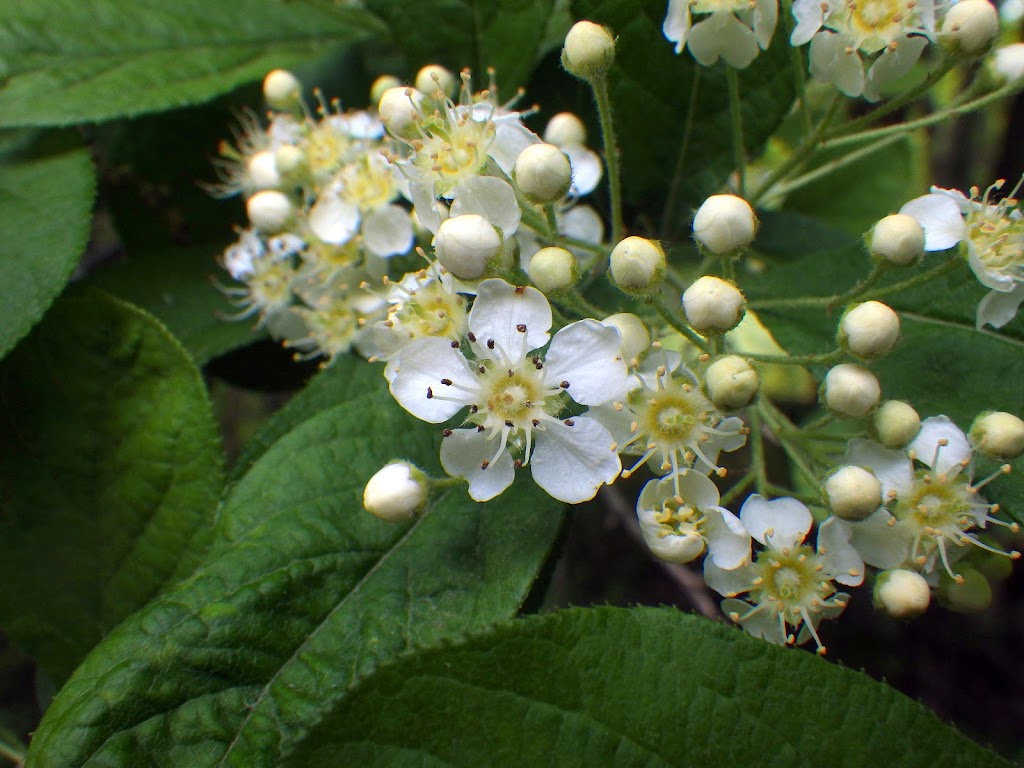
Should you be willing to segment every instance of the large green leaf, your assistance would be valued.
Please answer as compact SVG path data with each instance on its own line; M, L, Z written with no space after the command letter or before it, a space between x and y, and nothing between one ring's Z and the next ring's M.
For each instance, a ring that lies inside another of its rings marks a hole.
M95 182L89 154L74 137L62 134L20 135L0 149L0 356L6 354L43 314L67 282L87 241Z
M927 768L937 764L975 768L1010 765L942 723L929 711L887 686L806 653L774 647L730 629L673 610L596 608L571 610L513 623L454 647L426 652L379 671L365 682L312 732L288 764L295 768L325 768L344 765L505 766L542 765L577 766L804 766Z
M664 209L666 233L678 235L687 231L693 207L714 191L719 191L734 166L728 93L724 62L712 67L699 67L686 50L679 56L661 31L667 4L662 0L572 0L573 15L610 26L617 37L615 63L609 76L628 200L657 220ZM748 156L753 160L790 109L795 94L791 53L779 31L772 46L739 74L744 140ZM696 74L699 78L691 137L684 153L683 138ZM673 196L668 193L678 177L678 192Z
M146 603L171 579L196 532L211 519L223 485L222 453L202 378L187 354L155 319L136 308L99 293L60 300L43 322L0 367L0 396L4 405L0 422L0 579L6 587L0 593L0 613L5 629L34 655L55 680L63 680L94 645L129 614Z
M129 4L113 0L8 0L0 13L0 73L5 79L0 90L0 126L69 124L161 110L204 101L241 83L258 79L272 68L296 65L335 46L364 40L383 30L373 15L354 7L316 0L178 0L172 4L156 0L134 0Z
M560 527L560 507L524 478L498 500L482 505L471 502L461 486L442 493L421 516L407 524L388 524L360 509L364 483L396 451L437 475L439 431L403 413L382 387L301 423L260 457L224 502L208 556L187 582L152 603L113 632L82 665L52 705L33 740L30 766L120 765L125 766L275 766L300 736L355 683L397 654L500 621L513 615L526 595Z
M403 52L411 65L418 66L435 61L458 70L468 66L477 74L479 87L486 87L485 70L494 66L502 93L511 96L516 88L524 83L539 58L567 29L560 31L560 25L567 19L555 8L563 4L552 0L436 0L430 2L408 2L404 0L365 0L365 7L385 21L390 29L395 46Z

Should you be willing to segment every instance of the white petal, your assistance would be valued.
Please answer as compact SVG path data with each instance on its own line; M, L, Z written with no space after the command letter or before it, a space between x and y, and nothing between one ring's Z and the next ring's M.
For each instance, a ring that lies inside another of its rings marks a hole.
M863 582L865 569L862 559L850 542L852 533L851 528L838 518L830 517L818 528L817 549L827 563L828 575L840 583L849 586L858 586Z
M870 470L881 483L883 496L888 497L891 491L899 495L905 495L911 491L914 481L912 464L904 451L888 449L873 441L856 438L849 441L845 458L845 463Z
M589 205L578 205L558 216L559 229L560 233L586 242L598 244L602 241L604 233L604 223L597 211Z
M880 89L884 84L895 81L907 74L918 60L929 41L923 37L908 37L898 42L895 49L886 48L871 67L868 73L864 88L864 97L874 101L880 100Z
M559 147L569 158L572 176L572 182L568 193L570 197L578 197L589 194L598 186L603 174L603 166L600 157L592 150L580 144L569 144Z
M790 39L790 44L795 47L803 45L810 41L814 35L820 29L827 12L828 5L816 0L795 0L792 6L792 12L797 22Z
M955 476L960 470L963 462L969 461L972 453L970 445L964 433L946 416L937 416L924 419L918 434L907 448L916 452L917 459L939 474L951 474ZM945 441L946 445L940 446L939 441Z
M414 240L414 233L409 213L398 205L388 205L370 212L365 218L362 227L362 234L367 248L376 255L384 258L407 253L412 247Z
M345 244L357 233L360 223L360 215L358 207L345 202L335 194L324 192L310 210L308 217L309 228L319 239L326 243L337 245Z
M513 189L507 182L496 177L486 176L473 176L458 184L451 208L451 215L456 216L468 214L476 214L481 216L494 226L500 229L504 237L514 235L519 226L521 214Z
M689 468L685 468L679 474L679 491L686 504L700 510L717 506L721 500L717 486L704 474ZM672 482L671 476L664 479Z
M916 219L925 230L925 250L930 251L945 250L954 246L965 237L965 226L959 206L951 197L941 194L929 194L910 201L900 209L900 213L909 215Z
M460 388L442 385L440 379L449 379L461 386L475 391L478 387L476 377L462 353L451 347L451 340L443 338L432 337L415 340L402 349L392 367L392 371L397 371L390 382L390 391L401 406L418 418L431 423L439 423L453 416L465 406L474 402L474 394ZM428 391L444 398L428 397Z
M1005 293L1013 290L1017 283L1011 276L988 268L981 259L978 250L970 240L967 240L968 264L981 284L993 290Z
M670 0L666 16L662 26L662 32L668 40L675 43L675 53L679 55L685 45L691 24L691 19L689 9L689 0Z
M481 346L494 339L497 352L506 356L510 365L525 360L526 353L547 343L552 322L552 315L549 303L541 292L531 287L513 287L501 279L493 278L482 281L479 285L477 297L469 314L469 327ZM525 325L525 331L517 330Z
M1007 324L1016 314L1020 305L1024 300L1024 284L1016 283L1014 287L1010 292L992 291L985 296L979 304L976 319L976 326L979 330L987 323L995 328L1000 328Z
M717 567L726 570L738 568L751 559L751 536L739 518L725 508L713 506L702 509L705 516L706 535L710 558Z
M851 530L851 544L866 563L874 567L884 569L894 568L904 564L910 553L910 542L901 526L888 524L893 518L883 507L864 520L856 523L841 522Z
M441 223L447 216L443 215L436 199L433 184L415 183L409 183L410 199L414 206L416 218L423 227L436 234Z
M742 629L750 635L778 645L784 645L786 641L786 633L776 611L763 609L741 622ZM722 604L722 610L727 614L737 613L742 616L754 607L742 600L724 600Z
M795 547L802 543L813 523L813 519L807 507L796 499L785 497L769 501L759 495L753 494L745 501L740 512L740 518L752 536L760 543L776 549Z
M727 597L749 591L752 587L752 581L757 575L750 564L733 569L724 569L716 565L710 557L704 561L704 578L707 586L719 594Z
M689 34L688 47L697 62L707 67L713 64L721 57L735 68L743 68L749 65L757 55L758 47L756 38L752 30L744 25L729 11L716 11L707 18L693 26Z
M641 519L640 530L645 543L652 553L661 560L672 563L683 564L691 562L703 553L705 546L705 541L698 533L693 532L688 535L661 535L661 528L658 524Z
M538 485L554 498L567 503L579 503L591 499L602 485L614 482L622 468L617 454L611 450L612 438L609 432L597 421L586 416L578 416L572 418L573 426L567 426L561 422L547 423L544 429L535 431L536 448L531 459L533 478Z
M377 139L383 137L385 133L385 128L383 124L377 117L366 111L360 111L340 116L344 122L344 130L350 137L358 139Z
M588 411L588 415L601 423L609 432L616 443L623 446L632 436L631 425L637 416L630 408L625 407L621 410L616 410L610 403L592 407Z
M542 141L539 137L516 120L512 120L497 124L494 140L488 150L488 154L497 164L506 176L511 177L513 169L520 153L528 146Z
M585 405L596 405L626 398L626 366L621 356L620 348L621 344L618 331L595 320L585 319L566 326L555 334L544 360L544 379L550 386L558 387L562 381L568 382L567 393L578 403Z
M485 434L474 429L455 429L451 435L443 439L440 452L441 465L449 475L464 478L469 482L469 495L476 501L488 501L503 492L514 481L514 465L510 453L505 449L495 461L494 456L500 445L500 435L496 435L489 439ZM490 463L485 469L480 468L485 460Z
M755 34L760 48L763 50L767 49L771 41L777 23L778 11L778 5L777 0L757 0L753 14Z
M846 53L850 43L843 36L820 30L811 41L809 56L809 66L811 74L817 79L827 82L831 82L843 93L852 97L859 96L863 90L864 82L863 65L856 51Z

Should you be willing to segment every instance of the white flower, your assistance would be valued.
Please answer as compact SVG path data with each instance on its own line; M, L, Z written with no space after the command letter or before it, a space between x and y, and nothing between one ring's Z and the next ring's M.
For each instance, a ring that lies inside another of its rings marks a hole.
M797 23L790 40L795 47L810 42L810 71L817 79L832 83L847 96L863 96L876 102L880 97L880 88L884 83L898 79L910 71L935 33L935 0L795 0L792 11ZM865 76L863 56L875 56L873 63Z
M978 492L992 477L974 485L970 480L971 447L964 433L944 415L925 419L917 436L908 446L909 452L887 449L869 440L855 439L849 442L845 463L869 469L879 479L886 504L861 522L840 524L848 527L853 545L867 563L879 568L910 568L929 574L941 565L951 578L958 579L950 565L967 552L967 544L1015 558L1019 555L997 550L982 542L969 531L991 524L1007 525L991 516L996 507L986 502ZM912 457L924 467L914 468Z
M683 469L678 478L665 478L649 481L642 490L637 505L637 512L643 537L653 554L666 562L681 563L690 562L703 553L706 544L710 559L719 567L725 570L735 569L750 560L750 536L740 520L728 510L719 505L720 498L717 487L707 476L690 469Z
M608 431L587 413L563 419L564 392L579 405L594 406L624 395L626 374L617 331L590 319L570 324L550 337L552 314L545 296L532 287L514 287L499 279L481 281L469 319L468 345L444 338L418 338L403 348L394 361L390 390L398 402L412 414L428 422L441 423L468 407L465 428L444 431L440 462L449 474L467 479L471 497L482 502L502 493L513 481L515 467L530 463L535 482L556 499L572 504L591 499L602 484L613 482L621 467ZM550 340L545 354L534 353Z
M1020 186L1020 181L1007 197L996 203L989 203L989 196L1005 183L1000 180L986 190L983 196L973 187L969 199L959 191L933 187L930 194L908 202L900 211L917 219L924 229L926 237L925 249L929 251L949 249L961 241L966 244L968 263L980 282L991 290L979 304L975 323L979 329L987 323L999 329L1013 318L1024 298L1024 220L1014 197Z
M753 538L765 547L757 556L754 562L732 570L723 570L710 558L705 561L704 569L707 585L729 599L722 602L722 610L751 634L777 644L802 643L813 637L821 654L825 652L815 627L822 619L836 617L845 607L849 595L836 591L833 581L849 586L862 584L864 573L863 562L849 542L849 532L832 521L826 521L818 530L816 550L804 543L813 521L810 511L797 499L783 498L769 501L756 494L749 497L740 511L740 518ZM786 625L802 629L796 638L789 631ZM742 594L747 596L742 600L733 598Z
M744 68L752 62L759 51L767 48L771 40L777 20L778 8L776 0L670 0L662 29L666 38L675 44L675 52L679 54L686 45L697 62L705 66L713 65L721 57L734 68ZM711 14L694 25L691 19L691 13Z

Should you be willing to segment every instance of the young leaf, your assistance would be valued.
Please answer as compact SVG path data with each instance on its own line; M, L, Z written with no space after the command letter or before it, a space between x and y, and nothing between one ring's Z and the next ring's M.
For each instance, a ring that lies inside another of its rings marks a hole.
M0 91L0 126L63 125L156 111L204 101L245 82L262 78L270 69L297 65L334 47L369 39L383 29L371 14L351 6L304 0L271 3L266 0L178 0L172 4L155 0L137 0L129 6L115 0L17 0L6 3L0 14L0 70L6 78Z
M57 683L64 680L84 656L112 628L155 596L175 574L178 562L199 528L210 521L223 485L222 455L215 423L202 379L190 357L156 320L139 309L97 292L61 300L28 339L0 367L0 396L4 404L0 425L0 505L4 514L0 544L0 615L5 630L30 652Z
M86 660L50 708L33 740L31 760L38 766L76 766L92 760L107 764L164 766L276 766L298 738L357 681L400 653L493 624L514 615L536 576L560 526L559 506L525 479L493 502L483 505L470 502L462 485L441 493L420 516L404 525L375 519L361 508L362 489L371 475L397 454L436 476L438 434L399 409L381 386L305 421L263 454L224 501L208 555L189 580L145 608L116 629Z
M342 765L559 766L756 766L788 768L794 765L928 767L936 765L982 768L1010 764L941 723L932 713L885 685L805 653L775 647L737 631L674 610L595 608L570 610L512 623L458 645L406 658L370 677L311 732L287 764L292 768L325 768Z
M88 153L76 138L68 134L19 134L0 148L0 357L7 353L14 345L40 318L67 282L87 241L95 183L92 165Z

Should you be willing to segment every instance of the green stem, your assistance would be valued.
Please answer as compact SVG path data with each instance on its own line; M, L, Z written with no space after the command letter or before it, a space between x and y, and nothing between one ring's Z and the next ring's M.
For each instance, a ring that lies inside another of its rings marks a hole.
M800 431L805 432L814 432L831 423L835 420L835 416L830 412L828 412L817 419L800 427Z
M858 282L849 290L841 294L836 295L833 300L827 306L831 307L844 305L862 296L879 281L891 266L886 262L879 261L874 264L872 269L866 277Z
M748 471L724 494L721 497L719 505L725 507L741 495L756 479L757 475L755 471Z
M588 301L574 288L568 288L558 292L551 297L556 303L570 309L582 318L592 318L596 319L605 317L608 313Z
M738 188L739 196L745 198L746 190L746 153L744 145L742 118L742 108L739 89L738 70L725 63L729 95L730 112L732 133L733 153L738 176Z
M786 496L795 498L807 504L821 504L821 498L810 494L797 492L798 491L774 484L770 484L768 489L773 496Z
M612 243L616 244L623 238L623 221L621 183L618 158L619 151L614 128L612 109L605 76L601 75L590 81L594 93L597 106L609 179L609 189L612 229Z
M663 239L667 239L671 231L669 224L675 214L683 184L683 173L694 126L700 80L703 67L694 66L689 101L681 138L679 151L672 181L662 215L661 235Z
M742 353L736 353L746 359L762 363L789 365L801 365L828 364L844 358L844 353L838 349L827 353L795 356Z
M956 255L936 266L903 281L879 288L868 292L864 297L873 299L894 294L928 282L952 271L962 263L962 257Z
M549 227L551 231L557 234L558 232L558 228L555 210L553 203L549 203L544 206L544 213Z
M804 125L804 139L809 138L813 132L813 123L809 105L807 99L807 79L803 51L802 47L790 46L790 53L794 75L795 86L799 101L799 107ZM791 35L796 25L796 21L792 14L792 0L783 0L782 7L782 17L788 21L786 31L787 38Z
M758 402L758 409L772 430L778 438L783 450L791 461L812 484L817 484L819 480L818 476L806 458L801 453L794 441L784 438L785 432L796 428L787 417L765 398L761 398Z
M829 162L823 164L817 168L786 183L779 185L776 189L776 194L787 194L834 172L903 139L903 136L890 136L881 139L869 145Z
M675 330L684 336L703 351L707 351L708 347L708 341L682 322L671 310L666 307L656 298L650 298L649 302L663 319Z
M757 493L767 497L769 484L767 475L762 428L762 421L759 408L751 408L748 413L748 418L750 422L750 437L753 467Z
M731 254L721 256L722 278L728 281L735 282L735 260Z

